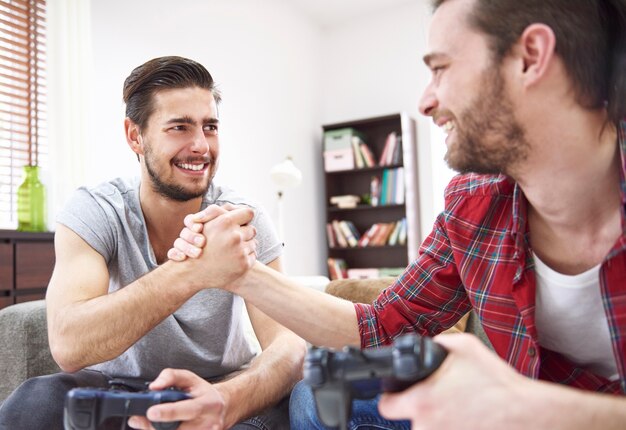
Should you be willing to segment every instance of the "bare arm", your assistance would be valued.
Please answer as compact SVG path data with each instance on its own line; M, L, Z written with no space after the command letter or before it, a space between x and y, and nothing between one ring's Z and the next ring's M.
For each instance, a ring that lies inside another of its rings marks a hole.
M302 378L302 368L306 347L305 342L300 338L268 317L252 305L247 304L248 312L255 332L262 348L262 353L254 359L250 367L240 374L233 378L215 386L225 399L225 413L224 422L226 429L244 419L254 415L266 408L275 404L290 392L296 382ZM267 265L280 271L281 263L280 258Z
M248 230L240 231L240 223L248 223L253 211L243 211L233 217L233 212L218 217L205 225L204 234L211 236L212 246L197 260L191 259L182 263L167 262L141 278L112 294L108 294L109 273L103 258L73 231L59 224L55 237L56 264L46 295L49 340L53 357L64 371L75 371L91 365L115 358L202 288L219 286L240 276L254 261L254 243Z
M250 304L254 305L268 316L314 345L338 348L348 345L360 345L360 336L355 308L351 302L299 285L282 274L257 262L246 274L233 283L224 287L242 297ZM185 217L185 227L176 241L173 248L168 251L168 258L180 262L196 258L205 251L202 247L194 244L194 238L201 238L201 227L206 218L204 211Z
M414 428L443 430L463 428L476 428L498 430L504 428L515 430L535 429L600 430L623 429L626 422L626 398L612 395L592 393L550 383L531 380L521 375L490 351L476 338L467 334L439 335L435 339L449 350L449 355L439 370L429 378L401 393L384 395L379 405L382 414L391 419L410 419Z
M213 428L217 429L228 428L276 403L289 393L295 383L302 378L302 367L305 351L305 344L303 340L269 318L253 306L246 304L253 327L263 351L245 371L224 382L212 384L187 371L171 369L166 370L150 385L151 389L163 389L174 386L186 390L193 398L189 400L150 407L147 419L143 417L133 417L129 422L134 428L151 429L149 419L156 421L185 421L186 428L193 429ZM277 270L281 268L280 258L268 264Z
M277 322L287 327L313 345L340 348L347 345L360 345L360 337L354 305L350 302L298 284L282 274L268 268L258 262L248 272L229 287L232 291L241 296Z

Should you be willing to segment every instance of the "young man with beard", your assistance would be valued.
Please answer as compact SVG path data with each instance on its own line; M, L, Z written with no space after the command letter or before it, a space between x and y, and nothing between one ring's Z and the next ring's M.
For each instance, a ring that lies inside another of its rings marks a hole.
M471 308L477 313L499 359L470 335L442 336L436 339L451 352L438 373L401 394L384 396L380 408L386 418L409 419L417 429L504 428L623 429L626 422L626 175L626 19L626 5L623 0L437 0L429 36L429 52L424 58L433 75L420 102L420 110L446 131L447 163L462 173L446 187L446 207L423 244L418 259L371 305L353 304L297 286L259 264L228 287L312 343L336 347L353 344L368 348L389 344L398 335L409 332L432 336L451 326ZM322 429L316 418L310 389L299 384L291 395L292 428ZM359 406L348 427L405 428L409 423L385 423L376 412L376 402ZM191 244L198 226L190 221L170 255L181 260L200 248ZM195 214L197 224L204 221L203 214Z
M5 402L0 410L0 429L63 429L62 415L65 392L74 387L107 387L109 378L135 378L139 383L176 376L178 389L188 389L193 399L180 403L187 412L183 420L188 428L289 429L286 395L300 378L305 349L303 341L234 294L220 290L238 277L257 260L279 272L282 248L266 215L239 195L212 182L219 160L219 125L217 105L220 98L210 74L202 65L181 57L161 57L137 67L124 82L124 100L126 104L125 134L128 144L140 161L141 177L133 180L116 179L92 188L80 188L59 217L55 238L56 265L46 296L51 353L64 372L25 381ZM182 228L184 215L206 209L212 219L203 226L203 256L180 264L167 261L166 254ZM263 350L257 357L244 332L244 304ZM190 384L207 379L201 390L190 389ZM107 428L120 429L122 422L110 422ZM193 411L201 409L203 413L191 416ZM175 366L186 370L164 369Z

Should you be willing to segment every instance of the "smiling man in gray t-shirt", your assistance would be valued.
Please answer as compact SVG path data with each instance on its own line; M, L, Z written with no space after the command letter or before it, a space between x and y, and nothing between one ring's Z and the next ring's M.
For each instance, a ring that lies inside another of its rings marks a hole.
M265 213L235 193L212 183L219 160L219 125L217 107L220 98L208 71L197 62L179 57L159 57L136 68L123 84L126 107L125 131L127 143L140 162L141 176L135 180L116 179L92 188L80 188L59 215L55 238L56 266L47 293L48 330L52 355L65 373L30 379L9 396L0 409L0 428L63 429L63 398L69 389L80 386L107 387L109 378L136 378L140 381L158 380L161 385L173 380L192 396L185 416L150 416L152 421L185 421L186 428L289 429L285 397L300 378L305 348L303 341L234 294L217 289L239 278L257 260L280 271L282 247ZM212 220L203 227L204 252L199 258L180 263L167 260L167 253L183 229L185 216L203 210ZM244 333L244 304L263 352L256 356ZM148 421L133 417L133 427L147 428ZM118 420L111 428L120 428Z

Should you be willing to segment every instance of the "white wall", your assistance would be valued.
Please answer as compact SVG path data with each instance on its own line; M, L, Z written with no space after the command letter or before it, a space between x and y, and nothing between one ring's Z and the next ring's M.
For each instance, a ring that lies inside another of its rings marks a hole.
M452 173L442 160L445 148L440 130L432 130L431 121L418 113L419 98L430 77L429 72L421 60L427 49L427 35L431 12L428 1L416 1L386 11L333 26L324 33L324 54L322 116L324 124L383 115L404 111L417 120L420 193L420 207L422 238L430 231L435 217L443 208L443 190Z
M277 214L275 191L269 179L269 169L290 154L303 173L303 184L297 189L286 193L284 202L287 269L291 274L316 274L325 271L322 253L324 236L323 223L321 165L318 149L320 116L320 79L318 71L321 60L319 28L288 3L278 0L199 1L189 0L172 0L92 0L93 41L96 75L95 86L97 104L95 108L96 127L90 142L88 182L98 182L114 176L135 174L139 168L133 153L127 148L122 134L123 104L121 98L123 81L133 68L151 58L164 55L177 55L189 57L205 65L219 85L223 98L220 110L221 162L215 183L224 184L257 201L275 218Z

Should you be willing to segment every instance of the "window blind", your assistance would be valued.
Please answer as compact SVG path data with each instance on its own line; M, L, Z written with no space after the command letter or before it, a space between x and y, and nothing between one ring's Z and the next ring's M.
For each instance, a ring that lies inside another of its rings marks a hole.
M46 131L46 26L45 22L46 8L46 0L0 0L0 228L16 227L16 202L17 188L23 179L23 165L37 165L45 168L48 161L48 145Z

